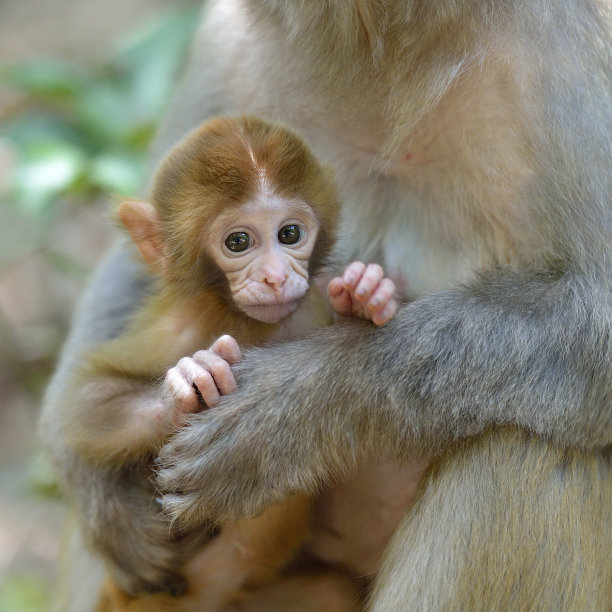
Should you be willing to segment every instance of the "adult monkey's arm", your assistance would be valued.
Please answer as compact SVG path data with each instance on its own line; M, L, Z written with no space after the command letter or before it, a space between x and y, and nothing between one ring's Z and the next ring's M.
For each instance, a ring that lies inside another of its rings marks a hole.
M407 229L428 214L436 227L448 225L459 246L485 232L492 245L510 244L500 258L486 253L475 263L472 280L418 297L380 331L358 323L324 330L307 340L249 353L237 370L239 391L214 410L200 415L163 450L159 485L168 492L164 505L175 517L187 522L199 515L224 519L258 511L265 503L296 489L309 491L339 475L358 458L373 453L399 457L442 451L450 441L509 424L524 428L560 444L596 452L612 443L612 187L609 167L612 150L612 88L609 26L597 12L597 5L567 7L541 2L515 9L448 2L443 5L416 2L402 33L403 48L382 56L380 70L405 56L406 64L392 66L387 73L396 107L407 109L401 117L411 128L407 143L398 138L397 146L416 147L422 161L413 171L399 165L405 150L391 150L388 175L381 172L375 188L364 196L354 185L347 206L361 224L356 250L367 250L367 237L377 241L401 224ZM343 82L337 71L338 84L321 81L346 93L361 83L357 78ZM436 118L420 130L418 122L430 112ZM454 37L468 26L476 39ZM403 261L408 279L418 264ZM421 16L424 32L409 32ZM311 53L300 38L294 48ZM579 22L567 16L573 10L582 15ZM492 94L491 105L477 103ZM395 218L387 209L409 215ZM406 208L392 207L398 198Z
M609 332L610 294L568 273L560 279L545 279L534 274L495 271L468 287L446 291L405 306L388 325L378 329L357 322L321 331L311 338L248 353L236 372L239 390L215 409L199 415L163 449L160 482L163 489L178 492L164 497L165 507L182 522L202 516L225 519L258 512L266 504L294 490L312 491L352 466L356 458L373 454L407 459L415 454L441 451L450 441L482 432L489 427L509 424L521 426L561 443L594 451L612 443L612 345ZM227 479L228 463L233 474Z

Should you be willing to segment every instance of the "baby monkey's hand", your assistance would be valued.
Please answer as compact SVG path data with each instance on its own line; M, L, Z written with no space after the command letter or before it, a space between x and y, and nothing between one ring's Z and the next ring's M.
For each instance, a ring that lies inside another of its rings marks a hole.
M195 412L201 407L201 400L209 407L215 406L222 395L230 394L236 390L236 382L230 366L241 359L241 352L237 343L234 338L228 335L223 335L217 339L209 349L196 352L193 356L180 359L176 366L168 370L164 382L164 394L172 405L174 421L179 425L183 423L185 414Z
M388 322L395 314L397 310L397 304L394 298L395 290L395 285L392 280L384 276L384 272L381 266L377 264L365 264L361 262L352 262L345 270L342 276L333 278L328 285L328 293L330 301L335 311L342 316L355 316L372 321L375 325L380 326Z

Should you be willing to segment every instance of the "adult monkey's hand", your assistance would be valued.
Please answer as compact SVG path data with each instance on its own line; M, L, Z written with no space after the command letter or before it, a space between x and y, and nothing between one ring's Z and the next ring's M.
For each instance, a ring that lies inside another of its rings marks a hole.
M313 492L332 475L342 473L354 463L356 447L364 448L356 430L357 392L362 396L359 406L373 400L377 390L351 389L347 368L356 373L365 366L359 346L382 330L364 322L348 322L335 329L327 328L303 340L245 352L243 360L233 368L239 388L232 396L223 397L216 407L191 417L188 426L179 431L161 451L158 484L163 492L163 508L182 523L196 523L205 517L223 521L256 514L272 501L280 499L297 490ZM332 387L325 383L330 377L337 381ZM337 431L347 432L338 440ZM341 360L337 357L344 353L348 359Z

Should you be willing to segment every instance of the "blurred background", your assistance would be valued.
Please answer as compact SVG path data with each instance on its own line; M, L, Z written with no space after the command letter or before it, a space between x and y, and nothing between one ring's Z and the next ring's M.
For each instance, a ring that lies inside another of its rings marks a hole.
M175 87L197 18L199 2L187 0L0 0L0 612L38 612L48 609L62 529L63 507L52 477L40 454L35 431L41 398L69 326L73 307L89 274L109 244L113 229L108 217L110 196L140 194L149 142Z

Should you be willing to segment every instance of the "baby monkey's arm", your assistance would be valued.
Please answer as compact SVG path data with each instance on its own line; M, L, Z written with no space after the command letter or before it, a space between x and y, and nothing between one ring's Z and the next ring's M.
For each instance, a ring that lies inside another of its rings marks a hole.
M388 322L395 314L397 310L397 304L394 298L395 290L395 285L392 280L384 276L384 272L381 266L377 264L365 264L357 261L348 265L342 276L333 278L328 285L328 293L330 301L335 311L342 316L355 316L372 321L375 325L380 326Z

